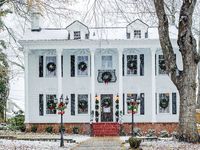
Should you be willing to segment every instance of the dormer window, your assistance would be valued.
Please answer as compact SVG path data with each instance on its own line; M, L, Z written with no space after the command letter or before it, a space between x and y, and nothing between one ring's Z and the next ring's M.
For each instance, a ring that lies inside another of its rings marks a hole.
M134 30L134 38L141 38L141 30Z
M127 39L130 39L130 33L127 33Z
M74 31L74 40L81 39L81 36L80 31Z

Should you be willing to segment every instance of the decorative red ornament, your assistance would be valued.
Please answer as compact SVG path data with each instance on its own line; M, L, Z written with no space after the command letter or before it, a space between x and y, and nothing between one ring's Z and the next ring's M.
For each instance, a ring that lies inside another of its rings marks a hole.
M66 111L61 111L57 113L63 115L65 112Z

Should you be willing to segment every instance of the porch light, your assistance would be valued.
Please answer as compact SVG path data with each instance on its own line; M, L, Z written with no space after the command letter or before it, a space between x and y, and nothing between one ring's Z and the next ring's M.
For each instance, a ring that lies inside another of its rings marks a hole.
M119 95L117 94L115 98L116 101L119 100Z
M96 101L97 100L99 100L99 98L97 94L95 96Z

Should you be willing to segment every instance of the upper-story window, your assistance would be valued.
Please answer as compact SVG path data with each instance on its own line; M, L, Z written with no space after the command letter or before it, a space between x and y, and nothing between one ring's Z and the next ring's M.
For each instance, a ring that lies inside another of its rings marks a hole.
M56 75L56 56L46 56L46 77L55 77Z
M81 35L80 31L74 31L74 39L76 40L77 39L81 39Z
M137 55L127 55L127 75L136 75L137 73Z
M158 62L159 66L158 64L158 70L159 74L166 74L166 69L164 57L163 55L158 55Z
M86 75L84 76L88 75L88 56L78 56L77 59L77 67L78 71L77 69L77 75Z
M112 69L112 56L102 56L102 69Z
M134 30L134 38L141 38L141 30Z

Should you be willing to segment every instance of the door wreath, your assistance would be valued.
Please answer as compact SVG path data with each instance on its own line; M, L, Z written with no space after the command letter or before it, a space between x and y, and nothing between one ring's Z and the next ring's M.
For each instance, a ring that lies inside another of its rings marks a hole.
M106 99L103 99L102 103L102 107L108 108L109 106L110 108L111 103L109 98L104 98Z
M86 70L87 68L87 64L83 61L78 64L78 69L82 71L82 72Z
M47 65L47 67L48 71L52 72L56 70L56 64L53 62L49 62Z

